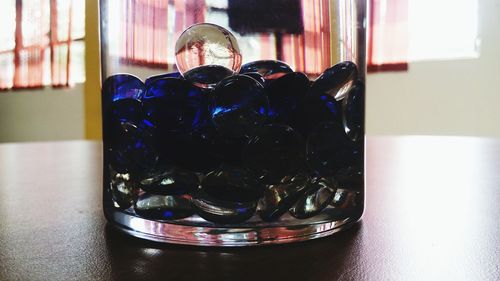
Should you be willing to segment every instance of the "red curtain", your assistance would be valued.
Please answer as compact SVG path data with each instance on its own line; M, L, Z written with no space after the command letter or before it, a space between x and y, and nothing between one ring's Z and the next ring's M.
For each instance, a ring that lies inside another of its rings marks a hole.
M174 37L177 38L188 27L193 24L205 21L205 16L206 8L204 0L193 0L189 1L181 0L173 0L173 5L175 16L175 22L173 27L168 26L169 1L161 0L128 0L123 3L125 16L120 17L123 21L122 26L124 26L126 35L122 37L122 47L120 51L121 62L131 64L144 65L152 67L158 66L162 68L174 62L168 60L168 45L169 32L174 31Z
M313 76L318 75L332 64L332 54L336 54L340 60L357 60L358 51L355 41L357 35L356 24L357 11L354 0L337 1L323 0L302 0L302 13L304 32L300 34L286 34L279 38L272 34L260 34L261 54L262 59L278 58L289 63L297 70ZM176 40L185 28L195 23L205 21L207 7L204 0L128 0L120 1L123 13L121 26L125 27L119 54L122 63L126 63L173 69L175 61L169 61L168 44L173 45L169 40ZM408 0L368 0L369 4L368 16L369 20L367 44L368 48L367 58L368 71L407 70L407 61L408 39L407 30ZM169 18L169 9L173 9L175 21ZM333 35L339 43L330 42ZM330 3L335 3L336 7L330 7ZM275 44L271 43L274 36L274 42L282 42ZM332 47L332 43L340 45Z
M71 82L70 70L71 48L73 24L73 0L65 1L63 6L56 0L15 0L15 12L14 49L0 52L0 60L5 71L0 76L0 89L4 90L9 89L36 88L48 85L56 86L68 86Z
M408 0L368 0L370 1L368 39L368 51L367 58L368 72L387 71L403 71L408 69Z
M283 60L293 65L296 71L301 71L311 75L318 75L331 65L330 60L330 31L329 0L303 0L302 4L304 33L297 35L287 35L283 36L283 44L282 46Z

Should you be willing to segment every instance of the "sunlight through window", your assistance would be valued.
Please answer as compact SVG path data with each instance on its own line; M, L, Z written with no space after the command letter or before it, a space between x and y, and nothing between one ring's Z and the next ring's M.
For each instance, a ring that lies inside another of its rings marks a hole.
M409 61L415 61L431 60L476 58L479 56L478 19L478 0L409 0L409 15L408 19L409 23Z

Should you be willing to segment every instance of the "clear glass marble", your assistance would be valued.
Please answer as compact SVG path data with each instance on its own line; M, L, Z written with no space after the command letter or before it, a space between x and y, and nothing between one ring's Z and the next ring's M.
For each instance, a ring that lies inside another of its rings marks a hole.
M100 0L103 139L104 213L112 225L134 236L156 241L204 246L243 246L292 242L324 237L351 225L360 219L364 209L365 46L366 0L252 0L209 1L205 0Z

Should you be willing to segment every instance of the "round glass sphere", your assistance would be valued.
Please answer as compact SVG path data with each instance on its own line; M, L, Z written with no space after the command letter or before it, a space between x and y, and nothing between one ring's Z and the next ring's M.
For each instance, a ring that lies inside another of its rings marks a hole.
M238 72L241 66L242 58L238 44L233 34L227 30L215 24L202 23L193 25L185 30L180 36L176 42L175 51L176 64L179 71L186 79L200 86L207 87L211 87L224 78Z

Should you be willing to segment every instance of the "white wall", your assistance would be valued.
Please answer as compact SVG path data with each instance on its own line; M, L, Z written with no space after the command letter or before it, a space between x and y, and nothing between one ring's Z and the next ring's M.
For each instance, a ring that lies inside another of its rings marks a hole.
M83 95L84 89L83 84L78 84L73 87L65 89L54 89L48 88L41 90L22 90L16 91L0 92L0 142L40 141L53 140L84 139L84 112Z
M479 58L466 60L423 62L410 63L408 72L396 73L385 73L369 75L367 81L367 133L380 135L397 134L475 135L500 137L500 32L498 28L500 24L500 0L479 0L479 30L478 35L481 42L479 53ZM441 42L429 42L434 45Z

